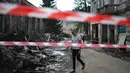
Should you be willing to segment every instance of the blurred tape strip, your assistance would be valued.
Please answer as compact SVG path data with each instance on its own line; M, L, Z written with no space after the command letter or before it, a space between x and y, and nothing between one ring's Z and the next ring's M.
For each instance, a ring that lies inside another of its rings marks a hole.
M54 19L67 20L72 21L87 22L100 23L110 25L119 25L130 26L130 18L117 16L108 15L98 14L87 13L81 12L64 11L56 10L57 9L45 8L39 8L27 6L20 5L14 4L4 3L0 3L0 13L3 14L15 15L20 16L25 16L32 17L41 18Z

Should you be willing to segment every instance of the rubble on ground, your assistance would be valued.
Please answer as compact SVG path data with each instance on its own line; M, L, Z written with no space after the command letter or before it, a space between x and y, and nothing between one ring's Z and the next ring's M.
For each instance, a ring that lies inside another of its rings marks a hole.
M34 47L26 46L1 46L0 49L0 73L50 73L54 72L55 73L61 71L63 68L64 70L64 64L69 60L69 56L68 52L65 48L59 49L62 47L38 47L32 46ZM16 41L17 41L21 40L26 41L26 39L23 39L25 36L23 35L21 36L15 35L15 39L14 36L11 33L10 35L6 35L6 37L7 37L11 37L11 39L9 38L8 39L6 38L5 41L9 41L13 40L16 39L16 36L18 36ZM21 37L24 37L22 39L21 38ZM1 38L3 38L2 36Z

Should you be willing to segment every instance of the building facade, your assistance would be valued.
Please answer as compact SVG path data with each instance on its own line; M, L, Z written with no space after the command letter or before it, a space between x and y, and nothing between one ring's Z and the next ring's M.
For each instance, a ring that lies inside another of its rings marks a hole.
M40 33L44 33L45 29L45 24L43 23L43 19L35 18L31 18L23 16L18 16L4 15L0 15L0 24L1 22L0 29L0 33L7 33L13 30L13 31L16 30L17 31L18 30L22 30L26 32L28 34L33 33L31 32ZM26 0L0 0L2 2L14 3L24 5L31 6L35 6Z
M128 0L92 0L91 3L91 12L94 13L106 14L111 15L116 15L129 17L130 15L130 1ZM102 24L98 25L93 25L96 23L92 23L90 24L94 24L90 26L92 32L90 33L92 33L92 37L97 38L98 38L99 43L102 43L113 44L118 42L118 37L119 33L126 32L130 31L129 30L129 27L122 26L106 25Z

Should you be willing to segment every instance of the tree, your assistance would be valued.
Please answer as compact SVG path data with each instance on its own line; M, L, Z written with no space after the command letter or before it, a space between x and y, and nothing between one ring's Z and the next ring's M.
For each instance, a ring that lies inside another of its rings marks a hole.
M47 24L46 27L46 31L44 32L49 33L50 33L59 35L62 31L61 27L62 28L61 22L60 24L59 22L61 21L49 19L46 19L45 23Z
M75 8L74 11L90 12L90 6L89 6L90 5L90 0L75 0ZM88 33L88 28L85 28L88 27L88 25L89 23L83 23L83 22L79 22L79 23L77 23L77 30L79 30L79 31L86 31ZM83 27L85 27L84 29ZM87 30L87 31L86 30Z
M89 12L90 10L90 5L89 7L90 3L90 0L75 0L75 10L78 11Z
M43 2L42 7L51 7L52 6L51 3L53 0L42 0Z
M46 24L46 31L44 32L48 33L52 33L58 35L62 32L62 28L61 30L62 26L61 24L63 23L59 20L55 20L49 19L44 19L44 23ZM55 0L43 0L43 4L42 7L47 7L56 8L56 4Z
M71 35L63 32L59 35L62 37L69 38L71 38Z

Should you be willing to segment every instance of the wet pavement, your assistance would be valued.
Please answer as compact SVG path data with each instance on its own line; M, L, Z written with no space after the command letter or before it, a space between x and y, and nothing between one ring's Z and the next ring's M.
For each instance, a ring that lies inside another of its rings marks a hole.
M86 66L85 70L81 70L81 65L77 62L78 63L77 68L77 73L129 73L130 71L129 67L130 69L130 62L117 58L111 56L104 53L102 53L92 49L83 49L82 52L82 57L86 64Z

